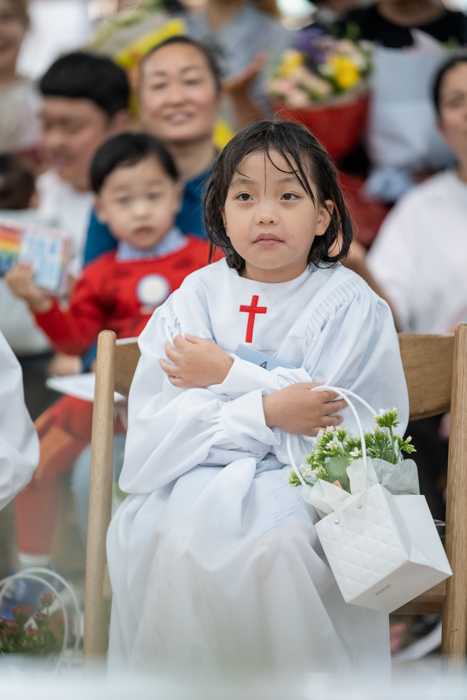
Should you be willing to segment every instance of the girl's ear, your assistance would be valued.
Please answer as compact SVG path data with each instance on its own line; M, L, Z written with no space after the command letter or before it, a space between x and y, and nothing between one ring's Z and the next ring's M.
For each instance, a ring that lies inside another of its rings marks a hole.
M320 206L317 221L315 235L317 236L321 236L325 234L330 224L332 216L335 206L333 200L325 200L324 204Z

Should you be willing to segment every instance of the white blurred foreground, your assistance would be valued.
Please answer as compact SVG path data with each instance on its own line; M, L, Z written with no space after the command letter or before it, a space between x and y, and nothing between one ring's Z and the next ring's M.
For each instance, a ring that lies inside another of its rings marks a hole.
M0 668L0 691L2 699L13 698L17 700L59 700L126 700L130 698L162 700L372 700L458 700L467 698L467 672L442 671L440 657L395 667L392 685L388 688L382 687L377 678L367 686L357 685L353 679L332 677L324 674L312 674L301 679L294 677L277 680L244 679L240 682L216 680L210 682L195 680L184 680L146 675L122 675L106 679L104 671L84 674L81 670L59 677L52 677L36 671L33 675L21 670L12 670L7 667L4 656Z

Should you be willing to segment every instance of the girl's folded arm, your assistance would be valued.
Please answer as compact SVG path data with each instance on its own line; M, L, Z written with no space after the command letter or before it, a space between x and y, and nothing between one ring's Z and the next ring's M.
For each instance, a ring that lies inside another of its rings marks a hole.
M164 356L165 342L171 342L181 330L170 300L156 312L139 338L141 356L130 391L129 402L129 425L125 453L125 460L120 481L123 490L130 493L145 493L162 487L200 464L224 465L243 457L261 458L272 450L277 441L275 434L266 424L262 404L263 390L250 391L234 399L222 394L217 395L207 388L180 389L171 384L159 364L159 358Z

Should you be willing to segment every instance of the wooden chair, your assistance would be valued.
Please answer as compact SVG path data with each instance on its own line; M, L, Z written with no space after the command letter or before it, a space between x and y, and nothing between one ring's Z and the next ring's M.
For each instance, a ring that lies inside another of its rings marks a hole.
M442 653L455 658L465 658L467 642L467 477L467 332L467 325L460 325L454 336L400 335L400 348L410 397L410 418L414 420L429 417L451 410L451 430L448 471L446 531L446 549L454 576L399 609L398 614L420 614L443 613ZM99 335L93 425L88 542L87 547L84 638L84 658L89 660L105 656L108 645L108 603L112 596L106 561L105 541L111 514L113 415L113 389L127 396L140 354L135 340L115 341L115 333L105 330Z

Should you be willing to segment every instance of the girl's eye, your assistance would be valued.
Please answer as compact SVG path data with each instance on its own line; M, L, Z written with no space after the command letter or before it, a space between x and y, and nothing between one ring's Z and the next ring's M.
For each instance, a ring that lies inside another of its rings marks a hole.
M200 79L196 79L192 78L194 79L188 79L184 81L185 85L197 85L201 83L202 82Z
M128 197L120 197L118 200L118 202L119 204L124 206L130 203L130 198Z
M156 91L164 89L166 86L166 84L162 83L153 83L155 84L151 84L149 87L151 90Z
M238 200L243 202L250 201L252 198L250 194L246 193L241 193L237 198Z
M153 192L148 195L149 200L152 201L158 200L161 196L161 194L156 192Z
M286 200L287 201L292 201L296 199L297 199L297 195L296 195L292 193L286 193L282 195L282 199Z

